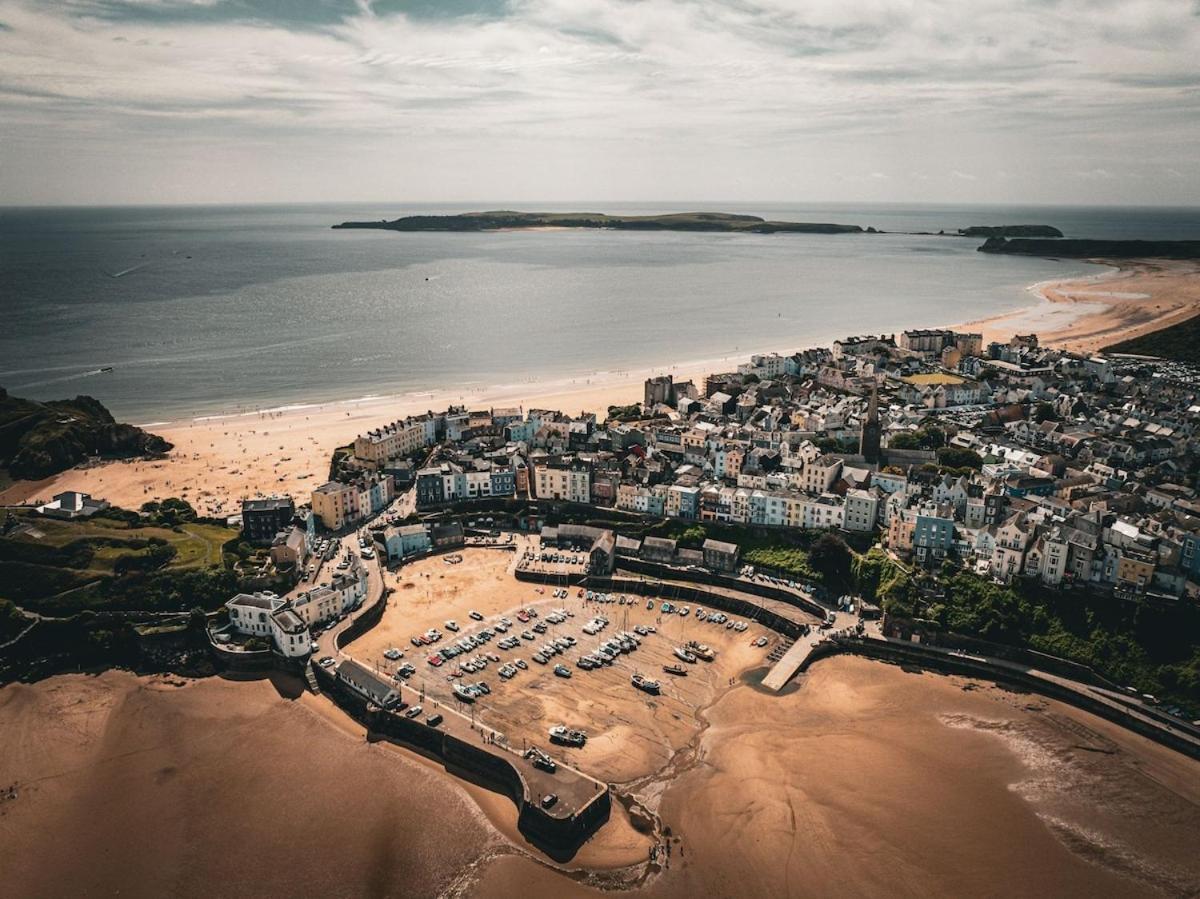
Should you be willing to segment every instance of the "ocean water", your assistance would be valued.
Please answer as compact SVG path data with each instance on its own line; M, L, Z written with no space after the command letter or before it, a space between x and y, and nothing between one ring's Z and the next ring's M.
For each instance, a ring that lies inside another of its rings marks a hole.
M566 231L471 234L334 231L329 226L342 221L487 208L587 209L628 214L706 209L754 213L768 218L860 224L888 231L950 231L973 224L1049 223L1077 237L1200 238L1200 209L987 208L709 203L686 206L582 203L419 206L383 203L307 206L0 209L0 384L15 394L46 400L85 392L105 402L120 419L145 422L364 396L568 379L698 360L734 360L755 351L820 345L842 335L958 323L1029 305L1031 283L1089 272L1087 264L978 254L976 240L922 235L755 235Z

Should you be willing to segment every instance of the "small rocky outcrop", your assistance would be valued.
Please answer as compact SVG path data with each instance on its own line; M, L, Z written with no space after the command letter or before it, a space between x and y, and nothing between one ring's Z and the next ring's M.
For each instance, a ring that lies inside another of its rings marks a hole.
M13 397L0 387L0 467L6 468L13 478L38 479L56 474L95 456L108 459L163 455L173 446L161 437L129 424L117 422L103 404L90 396L78 396L70 400L40 402Z

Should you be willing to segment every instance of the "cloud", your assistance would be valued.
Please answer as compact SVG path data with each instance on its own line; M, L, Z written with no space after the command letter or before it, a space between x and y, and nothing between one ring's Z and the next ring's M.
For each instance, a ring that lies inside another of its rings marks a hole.
M1024 0L808 0L491 0L68 0L0 0L0 110L13 134L0 176L31 198L39 183L49 192L77 183L61 175L143 167L173 195L193 197L194 178L179 183L181 166L247 166L262 146L278 146L266 183L282 193L312 183L312 165L324 173L321 189L336 196L337 178L361 191L371 175L393 195L439 183L467 192L493 182L546 197L625 184L634 195L658 188L710 197L727 185L765 196L782 185L810 196L835 179L865 192L901 191L915 179L878 177L907 169L950 172L925 184L947 193L930 199L1004 199L995 182L1015 182L1045 200L1093 171L1185 170L1200 132L1195 58L1200 58L1200 27L1191 0ZM1000 168L1024 173L1020 178L991 179ZM849 181L838 172L868 172Z

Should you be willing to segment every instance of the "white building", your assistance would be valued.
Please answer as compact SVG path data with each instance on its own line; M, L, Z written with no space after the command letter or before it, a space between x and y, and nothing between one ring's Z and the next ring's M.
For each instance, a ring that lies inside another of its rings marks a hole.
M231 628L237 632L271 639L277 651L288 657L306 656L310 651L312 642L309 626L295 611L291 602L267 591L251 594L238 594L225 604L229 614Z

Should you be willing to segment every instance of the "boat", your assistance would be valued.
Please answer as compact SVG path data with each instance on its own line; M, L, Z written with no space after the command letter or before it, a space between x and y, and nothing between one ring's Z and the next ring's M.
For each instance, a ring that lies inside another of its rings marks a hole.
M100 373L110 373L114 370L112 366L105 366L100 368Z
M553 670L555 675L564 678L569 678L572 676L570 670L560 664L555 666Z
M473 691L460 684L454 684L453 691L455 697L464 702L471 703L475 701L476 697Z
M688 672L684 667L677 665L664 665L662 667L664 672L670 674L677 676L687 676Z
M525 754L525 758L531 762L534 766L546 771L552 773L556 770L556 764L550 757L540 750L535 747L530 747Z
M660 690L660 685L658 681L649 679L640 674L635 673L631 678L631 682L634 687L645 692L652 694L658 694Z
M563 725L557 725L549 729L549 736L552 741L560 744L577 747L582 747L588 738L585 732L578 730L572 730L567 728Z
M697 661L697 657L691 652L681 647L675 647L673 650L674 655L682 661L686 662L689 664L695 664Z
M688 650L699 658L708 661L713 661L715 655L710 648L704 644L699 643L695 641L689 641L686 645Z

